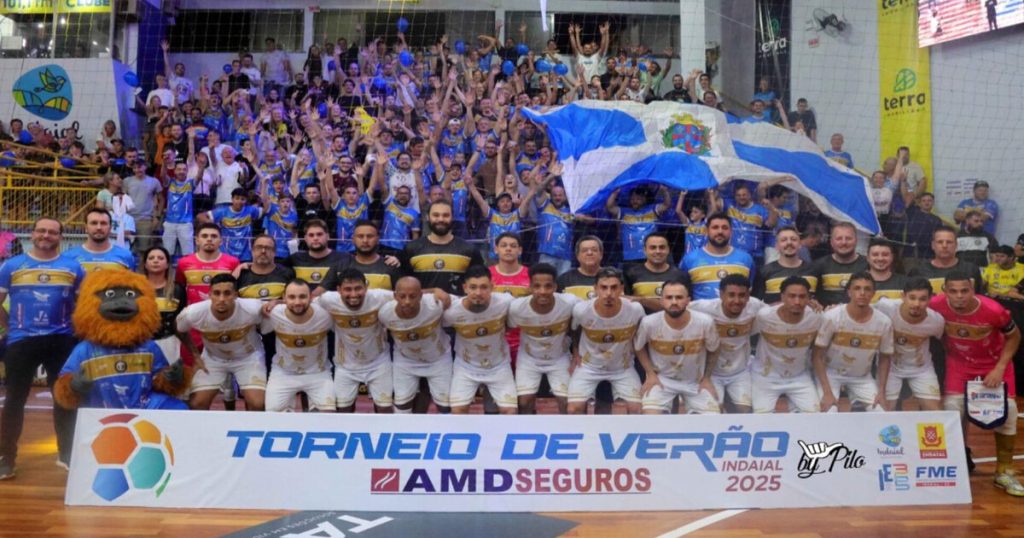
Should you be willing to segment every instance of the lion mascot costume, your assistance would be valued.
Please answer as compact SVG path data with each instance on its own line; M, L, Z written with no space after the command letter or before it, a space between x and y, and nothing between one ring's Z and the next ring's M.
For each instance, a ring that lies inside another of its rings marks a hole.
M179 361L171 367L152 337L160 326L160 315L153 289L144 276L121 269L111 269L89 273L83 281L72 319L76 336L83 340L73 350L61 371L53 393L57 403L68 410L84 407L155 409L187 409L187 405L176 397L189 387L193 372Z

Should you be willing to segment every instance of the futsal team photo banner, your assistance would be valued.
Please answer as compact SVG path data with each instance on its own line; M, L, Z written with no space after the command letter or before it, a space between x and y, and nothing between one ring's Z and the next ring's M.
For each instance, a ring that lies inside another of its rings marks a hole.
M659 510L937 504L971 503L971 495L958 416L953 412L592 417L542 416L359 415L82 409L79 414L65 502L70 505L256 509L463 512L518 512Z

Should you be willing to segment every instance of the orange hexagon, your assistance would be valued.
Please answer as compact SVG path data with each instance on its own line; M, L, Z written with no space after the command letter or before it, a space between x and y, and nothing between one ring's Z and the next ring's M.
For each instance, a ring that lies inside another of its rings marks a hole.
M137 444L135 437L127 427L119 426L113 426L105 429L99 433L91 445L95 458L99 464L123 464L134 451Z

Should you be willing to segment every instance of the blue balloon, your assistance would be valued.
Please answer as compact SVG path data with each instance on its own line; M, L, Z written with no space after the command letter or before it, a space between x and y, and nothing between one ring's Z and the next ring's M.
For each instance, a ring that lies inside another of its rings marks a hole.
M330 71L336 70L336 63L334 60L330 60L327 64L327 69Z
M73 168L76 166L77 162L75 159L68 157L64 157L60 158L61 165L65 168Z
M128 71L123 74L123 79L126 84L131 87L140 87L140 82L138 76L134 71Z
M458 54L462 55L466 54L466 46L465 42L461 40L457 40L454 44L454 49Z
M25 145L33 143L34 139L30 133L26 130L22 130L19 135L19 143Z
M232 68L231 64L224 64L223 68L222 68L224 73L226 74L230 74L232 72Z
M399 59L402 65L406 67L412 66L414 62L414 55L407 50L402 50L399 55Z
M7 151L0 155L0 167L8 167L12 166L16 164L16 157L13 151Z
M638 66L640 72L646 72L648 71L648 67L646 63L642 62L640 62Z
M409 21L403 17L402 17L397 20L397 28L399 32L404 33L408 30L409 26Z
M556 65L555 64L554 69L555 73L561 76L565 76L569 73L569 69L567 65L562 63L560 63Z
M517 52L520 56L529 54L529 47L526 43L521 43L517 45Z
M502 64L502 72L507 76L512 76L515 72L516 67L514 63L510 60L505 60Z
M539 73L546 73L551 71L552 67L550 63L545 60L540 60L535 63L535 70Z
M319 117L324 118L328 116L328 109L326 103L322 102L318 105L317 111L318 110Z
M378 76L373 79L373 86L378 89L385 89L387 85L386 80L382 77Z

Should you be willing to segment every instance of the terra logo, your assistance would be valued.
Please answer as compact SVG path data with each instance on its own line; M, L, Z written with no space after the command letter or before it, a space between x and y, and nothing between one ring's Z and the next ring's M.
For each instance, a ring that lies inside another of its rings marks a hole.
M925 92L913 92L912 90L916 87L917 81L917 76L915 71L909 68L902 68L896 74L893 85L892 95L882 96L882 102L884 111L899 112L917 107L923 107L927 102L927 96Z
M133 414L124 413L107 416L99 421L104 425L91 444L91 450L99 468L93 481L92 490L106 501L113 501L132 490L154 490L157 498L163 493L170 479L170 470L174 463L174 455L170 439L152 423Z
M56 121L66 118L70 113L72 106L72 86L69 75L61 66L54 64L49 64L32 69L17 79L14 83L11 90L15 102L27 111L43 119Z

